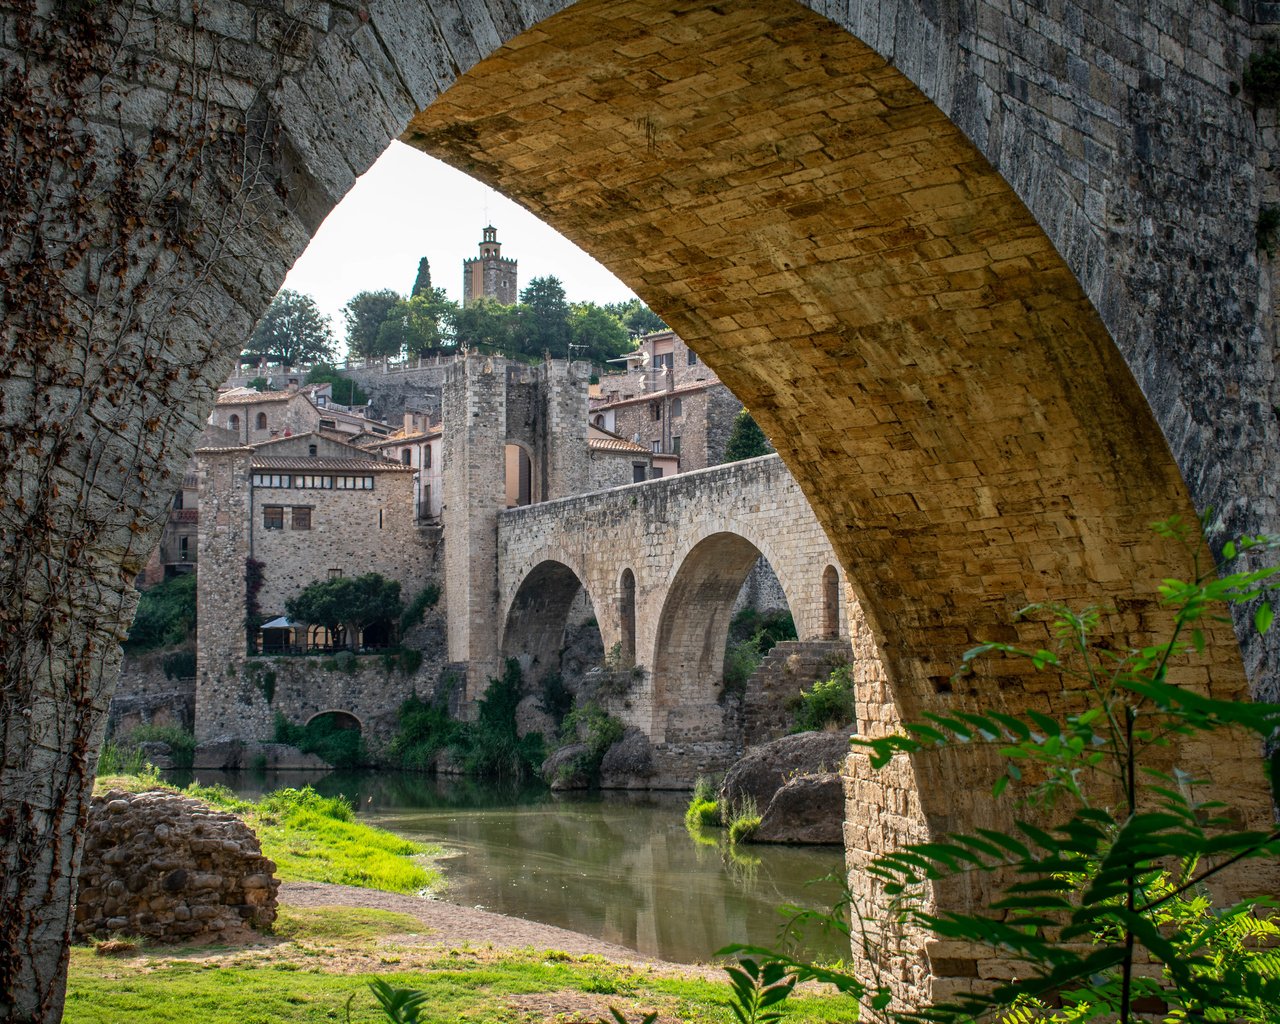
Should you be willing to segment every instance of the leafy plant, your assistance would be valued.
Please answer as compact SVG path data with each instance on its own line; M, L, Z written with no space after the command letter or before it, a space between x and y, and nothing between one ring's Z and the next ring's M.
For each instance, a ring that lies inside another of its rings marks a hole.
M162 742L170 747L175 768L186 769L192 767L196 745L196 738L192 732L177 725L140 725L130 733L128 741L130 745L135 747L143 742Z
M461 723L450 746L458 755L461 764L466 773L494 778L524 779L533 776L543 759L542 735L534 733L519 737L516 724L516 711L522 695L522 672L516 659L508 659L501 677L490 679L484 695L477 703L478 709L477 720L472 723Z
M761 822L761 815L753 797L747 795L737 804L731 807L728 819L728 838L731 845L749 841L758 829Z
M341 728L331 715L319 715L304 726L293 724L280 712L276 712L274 719L274 741L292 746L306 753L314 753L333 766L339 768L356 768L368 763L369 757L360 732L355 729Z
M829 726L847 726L855 720L855 696L850 666L842 665L836 667L825 680L816 681L808 690L801 690L798 695L794 711L794 725L792 731L796 733L819 730Z
M285 602L286 611L292 620L323 626L335 634L341 626L346 630L349 643L354 647L358 642L360 631L376 624L389 624L399 619L403 610L399 581L388 580L379 573L373 572L356 577L337 577L313 582L296 595Z
M425 771L434 768L436 755L453 743L459 727L449 716L444 702L439 700L425 700L414 694L403 702L397 712L398 728L388 747L388 753L399 767L412 770Z
M429 583L419 591L405 609L400 619L400 630L402 634L414 626L422 623L427 609L435 607L439 600L440 594L440 587L434 583Z
M196 573L187 573L175 576L141 593L133 622L123 647L136 653L183 644L193 635L196 624Z
M561 730L562 743L583 742L587 750L576 759L573 769L593 780L598 779L602 762L610 747L621 739L626 729L620 720L608 714L595 701L590 701L573 709L564 719Z
M428 992L404 988L398 988L380 979L375 978L369 982L369 986L389 1022L393 1024L419 1024L419 1010L428 999Z
M191 679L195 677L196 671L196 655L193 650L185 649L166 653L161 660L162 669L167 679Z
M1267 538L1248 537L1222 545L1223 574L1198 566L1192 581L1165 580L1160 589L1162 604L1174 613L1170 639L1142 649L1106 650L1095 637L1101 610L1036 605L1024 612L1049 615L1055 649L1026 649L1007 643L985 643L966 654L961 673L989 655L1016 658L1059 673L1089 699L1085 708L1060 720L1036 711L930 714L898 735L854 742L869 749L873 766L883 767L898 753L917 755L959 744L992 746L1006 761L993 795L1018 787L1022 814L1007 831L980 829L906 847L877 859L868 870L881 881L894 921L991 950L993 956L1019 962L1019 979L898 1018L921 1021L1134 1021L1136 1013L1159 1011L1169 1020L1276 1022L1280 1005L1277 901L1263 897L1215 907L1207 884L1240 861L1280 855L1280 829L1241 829L1221 804L1201 796L1206 782L1168 763L1177 742L1194 743L1223 728L1273 742L1280 727L1280 705L1219 700L1169 682L1172 665L1205 650L1204 626L1223 605L1252 605L1256 629L1269 630L1273 616L1268 594L1280 587L1275 567L1224 572L1243 553L1277 547ZM1008 884L984 912L963 913L931 908L923 897L925 885L965 874L986 874ZM869 994L864 981L751 946L723 951L767 956L798 978L832 981L851 994ZM1157 525L1157 532L1198 556L1198 534L1176 519ZM881 989L872 1001L887 1006L888 993Z
M797 982L796 976L788 971L785 964L775 961L759 961L745 956L734 964L725 967L733 994L729 1006L739 1024L773 1024L783 1018L784 1011L781 1005L790 995Z
M550 716L558 729L562 726L566 717L573 708L574 694L565 683L562 674L558 673L548 673L542 680L539 704L543 712Z

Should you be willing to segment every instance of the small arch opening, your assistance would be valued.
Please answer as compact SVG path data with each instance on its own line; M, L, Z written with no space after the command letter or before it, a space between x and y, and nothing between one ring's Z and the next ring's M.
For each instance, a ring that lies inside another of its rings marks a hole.
M619 600L619 612L621 628L621 654L623 663L629 665L634 664L636 647L635 630L635 596L636 586L634 572L629 568L625 568L621 574Z
M521 507L531 504L532 486L532 465L530 457L523 447L517 444L507 443L504 450L505 459L504 463L506 496L506 508Z
M823 571L822 584L822 626L824 639L836 639L839 635L839 579L837 570L832 565L827 565Z
M256 429L261 430L267 429L268 422L266 412L259 412L256 417L255 425Z

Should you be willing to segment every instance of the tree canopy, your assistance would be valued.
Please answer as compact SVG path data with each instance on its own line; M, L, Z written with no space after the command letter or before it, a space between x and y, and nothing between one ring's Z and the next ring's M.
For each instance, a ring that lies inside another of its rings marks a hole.
M346 376L334 366L326 364L317 364L309 370L306 380L307 384L328 383L332 385L331 391L333 402L350 406L360 406L368 403L369 397L354 379Z
M635 337L666 330L668 326L638 298L634 297L626 301L606 304L602 308L617 319L632 337Z
M725 463L771 454L774 450L761 430L747 410L743 408L736 417L727 443L724 458Z
M570 309L562 283L553 276L533 278L529 285L521 292L516 321L516 341L522 354L536 357L547 351L554 357L566 357L571 336Z
M377 291L363 291L352 297L343 308L342 312L346 327L346 339L349 355L367 358L397 355L399 348L387 350L382 347L380 335L381 328L392 312L403 301L400 295L389 288Z
M352 647L356 645L360 631L374 624L390 624L398 619L403 609L399 582L389 580L375 572L355 577L339 577L313 582L285 603L287 613L292 620L327 627L332 634L345 629L347 643Z
M300 363L317 362L332 358L334 345L330 321L320 311L310 296L283 288L275 297L267 311L258 322L250 336L247 354L261 355L289 366Z
M419 262L416 277L410 295L412 297L432 291L431 275L428 258L423 256Z

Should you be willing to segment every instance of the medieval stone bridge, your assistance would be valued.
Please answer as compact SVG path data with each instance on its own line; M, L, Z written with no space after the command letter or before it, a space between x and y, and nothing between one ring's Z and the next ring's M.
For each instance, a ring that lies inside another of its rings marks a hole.
M845 583L830 542L790 473L776 455L509 510L498 515L498 621L503 622L502 654L519 657L536 672L556 669L565 624L580 589L589 596L606 651L617 645L622 662L643 671L644 681L625 714L658 746L720 737L723 709L719 703L725 645L734 601L757 559L764 555L778 578L801 639L849 639Z
M881 726L928 708L1010 703L1060 708L1065 687L993 667L953 692L945 683L962 649L983 635L1043 641L1037 623L1008 624L1013 610L1034 599L1105 603L1107 639L1140 646L1161 628L1153 581L1192 574L1194 552L1151 540L1150 521L1211 509L1230 532L1278 532L1274 274L1257 241L1260 212L1277 199L1275 111L1241 85L1247 59L1275 37L1274 4L1155 0L1142 5L994 0L579 0L216 0L196 5L106 2L92 5L8 4L0 14L0 154L0 314L3 320L0 660L5 666L0 825L9 835L1 861L0 1019L49 1019L61 1000L66 916L82 839L76 830L134 596L129 583L155 544L167 495L243 339L315 229L363 170L397 136L497 186L601 259L676 329L753 411L811 502L878 638L890 685ZM854 761L847 832L851 863L900 839L990 820L965 762L899 764L888 801ZM1276 639L1243 642L1222 628L1209 637L1206 667L1181 677L1221 695L1277 694ZM1271 817L1252 748L1190 751L1189 772L1216 770L1248 818ZM902 976L924 980L923 959Z

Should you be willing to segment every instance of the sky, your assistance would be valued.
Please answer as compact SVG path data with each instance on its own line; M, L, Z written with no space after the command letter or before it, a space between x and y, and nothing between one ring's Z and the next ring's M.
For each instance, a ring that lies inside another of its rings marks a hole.
M444 288L452 300L462 301L462 259L476 256L484 225L493 224L504 256L518 260L518 285L522 289L535 277L554 275L563 283L568 300L605 303L629 299L634 294L595 260L525 210L480 182L399 142L394 142L327 218L284 282L284 287L310 295L323 313L330 317L339 349L344 350L345 328L340 309L357 292L389 288L406 295L412 287L421 256L429 259L433 286Z

